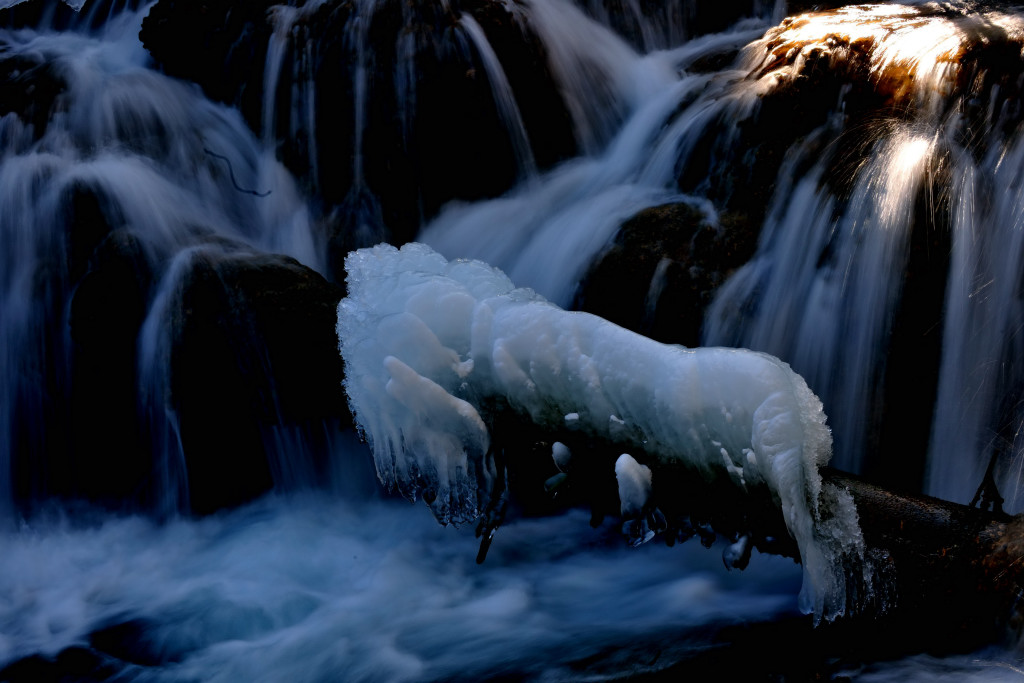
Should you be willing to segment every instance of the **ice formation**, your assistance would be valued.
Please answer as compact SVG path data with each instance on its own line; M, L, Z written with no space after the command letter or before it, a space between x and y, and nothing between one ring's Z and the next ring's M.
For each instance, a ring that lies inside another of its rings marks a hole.
M373 452L380 480L411 496L422 495L441 522L472 519L482 513L495 483L489 422L498 411L515 411L538 425L556 430L573 414L574 428L621 446L650 465L686 467L710 479L727 477L744 491L767 486L799 548L804 576L799 605L819 618L840 615L846 606L846 571L861 564L863 543L850 494L822 484L818 470L831 455L831 437L820 402L788 364L766 354L729 348L685 348L660 344L589 314L564 311L527 289L517 289L503 273L479 261L449 261L423 244L409 244L400 249L384 245L351 253L346 260L348 295L338 306L338 331L346 375L345 386L354 415ZM637 482L640 462L620 460L627 489Z
M616 461L615 470L621 507L621 512L624 517L639 516L648 505L651 496L652 476L650 468L641 464L630 455L623 453Z

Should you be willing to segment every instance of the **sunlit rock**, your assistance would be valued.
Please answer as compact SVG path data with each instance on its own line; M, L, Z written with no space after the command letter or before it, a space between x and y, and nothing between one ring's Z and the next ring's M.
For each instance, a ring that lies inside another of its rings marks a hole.
M949 112L960 98L981 98L973 107L987 107L989 124L998 124L1008 103L1020 96L1014 73L1021 63L1021 47L1024 42L1024 24L1020 17L997 8L973 12L967 7L927 4L919 5L853 5L828 11L790 16L766 34L763 39L747 48L747 61L767 92L806 76L824 62L830 70L843 73L853 82L861 82L883 98L884 107L902 109L906 113L939 116Z

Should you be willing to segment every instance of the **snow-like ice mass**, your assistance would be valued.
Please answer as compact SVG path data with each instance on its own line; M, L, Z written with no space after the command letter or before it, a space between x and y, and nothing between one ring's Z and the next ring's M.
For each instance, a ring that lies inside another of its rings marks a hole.
M384 245L351 253L346 260L348 295L338 306L338 331L346 375L345 385L353 413L373 452L380 480L411 497L423 496L441 522L464 521L482 514L495 484L496 470L491 457L491 421L498 412L512 410L553 431L565 425L566 415L575 415L574 428L621 446L636 463L621 462L626 480L635 483L637 466L684 467L710 480L727 477L744 492L767 486L799 550L804 574L799 606L819 618L840 615L846 607L846 571L863 566L863 544L851 496L831 486L823 486L818 470L831 456L831 437L820 402L788 364L766 354L727 348L688 349L660 344L589 314L564 311L527 289L517 289L503 273L479 261L449 261L423 244L408 244L400 250Z

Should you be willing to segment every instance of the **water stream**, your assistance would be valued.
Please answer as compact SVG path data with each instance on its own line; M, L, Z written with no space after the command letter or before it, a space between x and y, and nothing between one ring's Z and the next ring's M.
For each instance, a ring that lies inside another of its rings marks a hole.
M481 566L472 529L440 527L427 512L380 491L368 450L342 416L307 404L286 391L280 340L246 343L253 330L306 334L277 322L292 304L265 303L246 277L285 277L329 297L345 279L335 249L416 238L450 258L481 258L562 307L570 307L626 220L654 206L684 204L718 237L742 223L754 255L727 273L704 311L701 343L763 350L787 361L822 399L834 434L835 466L967 504L991 462L1008 511L1024 509L1022 249L1024 146L1016 71L996 65L1024 44L1024 18L1008 10L904 4L846 8L795 21L763 3L737 3L727 18L690 14L681 3L582 6L563 0L422 3L307 1L273 6L251 35L266 36L252 68L259 119L159 66L138 38L144 17L162 3L97 3L69 24L53 7L20 28L0 29L0 508L0 672L13 682L64 671L72 680L213 681L619 680L684 666L700 677L732 667L751 678L821 671L863 680L1011 680L1020 674L1004 649L838 664L800 642L745 633L750 624L796 625L800 570L790 559L757 555L743 574L723 569L720 548L628 548L611 518L593 530L581 510L509 520ZM509 34L527 43L546 104L525 97L523 63L510 60ZM653 317L673 266L665 257L646 289ZM237 354L242 389L223 388ZM452 131L461 117L480 124L462 139ZM733 171L769 167L769 183ZM183 340L202 339L197 356L184 357ZM234 331L224 338L202 326L208 319ZM330 44L317 22L343 28ZM441 141L417 115L445 127ZM260 304L260 315L239 313L246 302ZM448 99L464 86L467 103Z

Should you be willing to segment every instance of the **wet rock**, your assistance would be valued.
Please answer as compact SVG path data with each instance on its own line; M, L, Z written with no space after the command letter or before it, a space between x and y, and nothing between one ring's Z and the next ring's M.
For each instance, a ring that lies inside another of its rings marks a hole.
M596 314L622 326L663 342L699 346L703 313L717 289L733 270L743 264L754 253L759 225L726 213L716 225L700 210L688 204L676 203L646 209L623 224L613 243L601 255L583 279L575 307Z
M153 462L137 414L137 390L138 384L136 344L145 315L152 277L141 246L132 234L122 229L110 232L92 256L89 269L75 288L71 301L69 322L72 341L71 424L73 451L67 468L73 483L64 494L71 496L83 495L96 502L115 507L142 507L151 500L146 484L152 473Z
M245 502L276 486L310 486L322 479L327 457L326 423L337 425L349 419L341 386L342 370L335 331L336 307L343 293L314 272L287 257L214 250L198 256L180 286L173 325L170 401L176 411L188 483L189 505L193 512L204 513ZM288 449L288 438L302 439L306 449Z
M901 297L895 308L884 373L880 381L883 391L880 404L885 408L874 417L878 424L864 455L861 473L880 485L899 491L920 491L924 482L927 456L939 383L948 274L953 251L952 208L949 193L943 190L951 185L948 163L939 163L930 171L927 184L918 195L910 235Z
M202 2L190 2L186 0L162 0L153 6L143 23L140 38L161 69L172 76L197 82L212 99L238 106L255 131L261 126L262 82L267 46L272 30L266 12L275 3L269 0L238 3L233 0L206 0Z
M496 196L510 188L527 169L493 94L497 87L463 17L473 17L501 65L537 167L546 168L577 152L568 108L548 68L546 53L524 7L485 0L415 3L388 0L373 4L331 1L316 6L268 10L269 2L238 4L226 1L197 3L160 0L144 21L141 37L153 57L168 74L195 81L213 98L238 107L254 131L273 136L281 159L319 201L341 251L387 239L399 243L411 239L424 219L433 216L445 202ZM268 81L274 92L263 92Z
M68 87L67 81L56 65L41 56L28 57L23 55L4 57L3 42L0 40L0 116L12 114L22 123L18 131L13 130L10 123L0 126L0 142L6 150L17 149L41 138L46 130L59 97Z
M160 366L157 377L142 376L143 325L149 316L162 314L153 308L157 279L149 250L132 229L121 224L118 208L101 192L83 185L70 189L67 199L69 297L40 336L48 346L39 352L44 359L66 358L68 363L42 363L24 399L24 424L14 430L13 490L21 506L28 513L43 499L75 500L114 509L167 511L167 497L178 495L163 471L168 457L139 401L164 376L169 385L155 410L172 412L184 465L188 510L200 514L245 502L276 486L291 489L324 481L332 434L351 423L341 386L342 372L334 329L337 303L344 293L315 272L284 256L255 254L238 244L210 239L178 285L166 320L158 320L170 336L167 355L151 359Z
M793 201L788 184L816 168L820 194L828 196L836 222L858 210L848 203L883 141L896 130L939 130L937 147L910 214L902 285L884 325L886 352L872 372L872 407L857 428L864 428L863 452L856 455L863 474L898 490L921 490L938 385L952 240L955 186L950 171L960 150L982 160L1020 128L1022 113L1019 77L1022 43L1012 21L999 16L983 21L936 6L885 10L853 7L790 17L747 48L744 63L752 66L747 79L757 104L741 116L730 114L711 124L679 171L678 186L683 192L709 198L720 216L718 231L709 230L695 210L652 210L628 222L583 282L578 306L658 339L692 345L700 342L703 311L730 270L743 264L752 254L769 209L783 210ZM1020 415L1006 404L990 430L1009 452ZM837 267L834 241L826 241L815 266L823 273ZM747 301L734 302L737 321L760 306L757 289ZM1000 380L1000 393L1015 397L1018 380L1009 369ZM903 38L925 29L932 42L921 46ZM716 338L715 343L747 345L746 337Z
M98 478L84 463L91 447L101 454L120 453L122 445L138 459L137 442L131 439L135 415L133 402L113 397L128 380L126 392L134 393L130 372L126 375L119 370L134 358L134 332L121 333L134 325L131 307L123 311L95 310L99 324L83 324L82 317L69 324L84 309L74 307L74 292L96 263L94 253L107 253L102 247L113 227L120 222L117 208L103 191L84 183L71 183L62 191L54 219L64 232L41 244L31 289L23 292L38 310L46 312L24 326L22 338L10 337L22 345L24 370L18 378L10 440L12 456L12 493L27 506L46 496L75 496L82 488L82 481ZM109 358L107 348L113 349L114 371L93 386L88 396L83 396L73 378L94 359ZM100 418L96 425L78 431L87 415ZM76 437L89 432L97 438L78 444ZM112 434L99 428L122 427L125 431ZM112 315L126 315L106 327ZM113 420L105 408L121 411ZM130 298L128 287L118 294ZM51 180L41 175L41 185ZM86 358L84 366L74 361ZM122 471L110 478L117 481Z
M1022 40L1004 16L979 19L938 6L898 7L880 14L875 7L851 7L789 17L752 47L762 60L750 74L758 82L759 105L752 117L739 125L750 171L736 171L740 164L720 166L726 171L712 175L711 188L749 187L754 201L739 205L736 191L718 195L729 206L752 214L775 194L776 186L757 180L777 175L784 155L793 168L792 176L802 176L809 165L823 163L822 189L835 198L836 218L856 209L846 206L869 161L877 155L879 142L896 130L936 130L940 149L928 166L908 224L902 288L894 302L885 332L887 349L872 378L874 409L867 411L861 473L897 490L921 490L929 444L939 375L952 238L954 181L949 172L960 149L980 161L1005 142L1021 123L1020 73ZM817 257L820 270L835 266L830 245ZM930 40L916 46L909 38L916 31L926 32ZM770 131L786 143L777 148Z
M766 17L772 8L761 6L753 0L724 0L720 2L689 2L685 0L585 0L578 3L592 16L613 29L637 48L646 51L676 46L688 39L706 34L724 31L736 23L739 18L762 15Z
M37 654L21 658L0 669L0 681L7 683L64 683L70 681L81 683L89 683L110 680L123 670L123 666L98 652L84 647L73 646L66 648L53 657Z
M147 667L154 667L184 660L188 653L179 651L170 642L161 642L157 636L159 632L159 625L150 620L142 618L129 618L100 628L89 634L89 644L92 650L122 662Z

